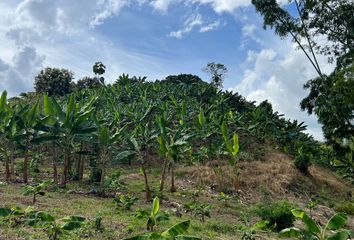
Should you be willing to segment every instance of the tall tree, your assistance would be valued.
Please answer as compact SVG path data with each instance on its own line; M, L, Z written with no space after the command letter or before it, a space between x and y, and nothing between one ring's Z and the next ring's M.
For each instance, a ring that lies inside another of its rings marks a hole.
M100 76L103 75L105 72L106 66L101 62L96 62L93 66L93 71L96 76L100 81L103 85L104 83L104 77Z
M216 87L221 88L223 85L223 81L228 71L225 65L221 64L222 63L209 62L205 68L203 68L203 71L209 73L211 76L211 83Z
M347 139L353 134L354 106L353 88L354 84L353 64L354 50L354 3L350 0L295 0L290 3L293 8L284 5L280 5L276 0L252 0L252 2L258 12L261 13L264 19L264 28L274 28L276 34L283 38L290 35L306 56L318 74L318 78L310 80L304 85L304 89L309 89L309 94L301 103L302 110L306 110L309 114L316 114L320 123L322 124L325 137L329 140L336 138L342 139ZM318 61L316 54L320 54L328 56L329 62L336 62L335 70L328 76L323 73ZM325 37L326 41L322 41Z
M52 68L48 67L43 70L41 70L37 76L35 78L35 88L36 92L41 93L45 93L49 95L47 96L63 96L71 92L73 76L73 73L66 69L64 69Z

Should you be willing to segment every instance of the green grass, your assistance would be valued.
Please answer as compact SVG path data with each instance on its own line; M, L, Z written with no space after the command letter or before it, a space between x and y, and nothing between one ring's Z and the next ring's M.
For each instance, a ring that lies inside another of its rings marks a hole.
M36 210L46 211L57 217L63 217L69 215L80 215L86 217L86 226L64 237L63 239L98 239L102 240L109 239L122 239L128 236L133 236L146 232L146 220L134 217L135 211L140 208L149 209L151 204L144 202L144 183L137 167L123 167L121 180L127 185L123 193L128 193L139 198L138 202L133 206L131 212L117 208L112 197L103 198L88 193L96 185L90 185L87 181L79 182L70 182L66 189L55 189L44 196L38 196L35 206ZM191 226L187 234L201 237L206 240L229 240L240 239L242 232L238 230L240 225L246 225L250 226L260 220L254 210L255 205L243 201L238 195L234 195L226 206L219 200L217 192L211 192L209 187L205 186L196 197L192 196L196 189L195 184L189 184L178 182L178 191L172 194L168 191L170 182L166 181L164 199L161 204L161 211L169 211L171 216L169 221L159 223L155 230L163 231L174 224L186 220L191 220ZM24 208L31 204L32 200L31 196L22 196L22 184L0 184L0 207L6 207L19 206ZM41 229L36 229L20 226L10 226L3 222L0 226L0 239L16 240L21 239L46 239L46 236ZM193 202L194 198L199 202L212 205L211 218L207 218L205 223L200 222L199 218L190 213L186 213L183 208L184 204ZM159 180L158 169L149 168L149 181L151 189L158 190ZM93 228L95 219L98 215L102 217L104 231L97 231ZM181 207L182 217L175 216L172 211L171 203L178 203ZM266 239L277 239L276 233L259 233ZM190 177L186 174L178 175L177 179L184 179Z

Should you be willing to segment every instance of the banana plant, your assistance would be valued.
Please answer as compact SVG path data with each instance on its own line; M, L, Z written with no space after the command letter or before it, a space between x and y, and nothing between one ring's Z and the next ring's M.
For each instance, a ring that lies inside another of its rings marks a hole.
M65 187L68 179L69 171L72 162L71 157L74 140L87 138L92 132L96 131L96 127L93 125L93 121L89 119L94 110L94 104L97 98L93 97L83 104L76 102L74 95L71 95L68 101L61 105L53 98L45 97L44 111L48 119L47 126L49 126L48 131L52 136L58 140L57 143L64 149L64 164L61 185Z
M127 238L124 239L126 240L201 240L201 238L193 236L190 236L184 235L188 230L190 226L190 220L188 220L176 224L171 227L165 231L161 233L159 232L153 232L133 237Z
M159 149L159 153L165 156L160 184L160 192L163 192L166 173L168 165L170 166L171 174L171 186L170 191L175 192L176 190L174 172L174 165L183 155L186 152L190 149L190 145L188 141L193 135L185 132L183 128L179 127L176 131L167 128L166 120L162 117L158 117L156 121L160 129L160 134L156 137L160 147Z
M154 138L154 137L149 129L149 125L147 123L145 126L139 125L136 127L132 137L128 139L128 142L129 150L132 154L136 155L140 164L140 171L144 178L145 192L145 201L150 202L152 197L151 190L149 184L148 177L146 169L147 159L147 151L152 142Z
M351 239L354 235L354 230L349 230L343 229L343 228L347 222L348 218L345 214L341 213L337 213L332 216L324 226L322 226L319 224L302 210L295 209L291 211L295 217L301 220L305 225L307 229L301 229L294 227L284 229L280 232L280 236L285 237L294 237L299 239L312 240L346 240Z
M232 183L234 188L237 188L238 184L238 180L237 178L238 176L237 159L236 157L239 151L239 142L237 133L233 134L232 141L229 140L228 133L228 129L226 123L226 121L223 121L221 125L221 130L225 145L229 155L231 155L231 159L229 162L233 168L234 170L234 176L232 179Z
M26 186L24 189L23 195L26 196L31 195L31 193L33 197L32 204L33 205L34 205L36 201L36 196L39 195L44 196L45 194L44 190L51 184L53 183L53 180L48 180L38 184L37 184L33 186Z
M29 172L29 151L31 143L37 132L36 130L36 126L38 122L39 110L39 103L38 101L33 105L27 104L23 106L18 106L20 107L19 111L15 113L15 117L19 130L16 135L16 139L23 145L24 149L24 153L23 174L23 180L26 184L28 182Z
M67 216L63 218L58 219L46 212L40 211L39 212L35 212L29 215L28 219L25 222L25 224L36 228L40 228L44 230L47 234L49 240L59 240L61 236L66 234L71 231L81 228L85 222L85 218L80 216Z
M161 233L153 231L154 227L156 224L158 220L159 216L159 198L155 197L152 204L151 213L147 221L147 230L151 232L149 232L138 236L126 238L125 240L180 240L201 240L200 238L196 237L188 236L184 235L187 231L190 225L190 221L189 220L176 224L167 230Z
M14 164L14 158L13 156L15 152L16 148L16 142L15 137L17 132L17 128L16 123L14 119L13 113L8 105L7 100L7 92L5 91L1 93L0 102L0 152L4 159L5 165L5 178L6 182L10 182L11 179L11 171L14 175L14 168L10 171L10 163Z
M0 220L1 220L5 223L9 224L9 226L16 226L22 223L26 218L26 216L35 212L33 206L29 206L25 209L20 208L22 207L15 206L11 208L0 208Z
M100 123L99 123L96 118L95 123L96 121L98 131L97 132L93 134L93 136L99 147L99 159L100 157L99 163L101 171L100 190L101 193L104 194L104 184L106 172L106 168L108 164L111 160L112 150L115 144L122 140L124 130L126 129L126 125L118 129L111 130L106 126Z

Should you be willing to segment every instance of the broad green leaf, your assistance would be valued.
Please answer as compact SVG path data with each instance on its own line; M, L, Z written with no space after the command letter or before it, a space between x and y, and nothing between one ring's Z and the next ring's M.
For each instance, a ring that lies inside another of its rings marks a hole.
M138 236L130 237L123 239L126 240L147 240L151 239L150 236L145 235L142 235Z
M156 216L159 210L159 198L157 197L155 197L153 201L152 214L154 216Z
M99 130L99 139L100 145L104 146L108 146L109 144L109 131L107 127L101 127Z
M238 136L239 135L235 134L233 136L233 148L232 155L235 156L236 156L239 150L239 143Z
M310 231L312 233L319 233L321 230L319 226L318 226L314 220L305 213L304 212L302 220L306 226L308 231Z
M176 240L201 240L201 238L192 236L179 235L181 236L177 236L173 239Z
M85 221L85 217L79 216L68 216L61 219L61 220L65 222L69 222L72 221L77 222L81 222Z
M162 236L167 238L171 237L175 237L182 234L186 233L190 225L190 220L189 220L178 223L172 226L172 227L165 231L161 234Z
M306 226L309 232L310 231L312 233L318 233L320 232L320 228L313 219L306 214L303 210L299 209L294 209L290 212L297 218L300 218Z
M62 109L58 103L55 99L56 98L51 98L51 101L53 109L54 112L56 117L58 117L58 119L64 123L65 119L65 114Z
M39 105L37 100L36 104L33 105L29 110L26 117L27 117L27 122L29 125L33 125L35 123L36 117L38 116L38 112L39 108L38 107Z
M326 239L328 240L347 240L351 237L348 231L342 231L338 232L331 236Z
M44 97L44 106L43 108L45 115L49 116L53 115L53 109L54 111L51 100L46 94Z
M300 229L293 227L292 228L288 228L284 229L281 231L280 230L279 236L284 237L300 237L302 235L302 231Z
M158 142L160 147L159 150L160 154L163 154L167 152L167 149L165 141L162 135L160 135L156 138Z
M135 151L139 151L139 147L138 143L134 137L131 137L133 138L129 138L131 139L129 140L133 147Z
M224 120L221 125L221 128L224 141L227 148L230 154L234 153L233 152L233 147L228 138L227 129L226 123Z
M0 111L3 111L5 108L7 101L7 92L5 91L3 91L1 95L0 102Z
M11 214L12 210L11 212L11 209L5 208L0 208L0 217L5 217Z
M51 215L49 213L40 211L41 212L37 212L35 215L35 219L37 219L44 222L51 222L55 221L55 218Z
M256 230L261 230L265 228L269 225L269 221L266 220L262 220L258 222L253 225L252 228Z
M292 212L292 214L297 218L298 218L302 219L304 214L304 211L300 209L294 209L290 211Z
M337 230L344 226L346 223L348 218L347 218L346 214L342 213L338 213L333 216L332 216L327 225L327 229L333 230Z
M114 159L112 160L112 164L118 163L122 161L135 154L135 152L133 151L128 150L120 152L114 157Z
M202 128L205 124L205 119L204 112L202 108L200 108L200 111L198 117L199 123Z
M70 122L70 118L71 118L75 108L75 102L74 95L71 95L69 99L69 100L66 111L65 124L66 125L68 125Z
M119 140L126 129L127 127L127 125L124 126L120 128L120 129L116 131L114 135L112 136L111 141L113 143L118 141Z
M65 230L69 231L80 228L82 226L82 222L81 222L71 221L73 222L68 222L62 225L61 228Z

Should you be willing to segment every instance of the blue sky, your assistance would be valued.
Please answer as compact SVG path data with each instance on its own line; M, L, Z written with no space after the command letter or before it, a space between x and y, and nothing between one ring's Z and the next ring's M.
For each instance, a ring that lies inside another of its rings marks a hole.
M303 82L317 75L303 55L289 39L281 40L271 30L267 31L263 30L261 17L255 12L250 0L1 0L0 5L0 77L0 91L6 90L13 96L22 92L33 90L33 80L38 71L46 66L67 68L75 72L75 81L86 75L92 75L92 64L97 61L102 61L106 66L106 81L113 81L123 73L140 76L147 76L149 80L162 79L169 74L189 73L200 75L205 81L210 78L201 70L207 63L213 61L223 63L229 71L224 83L224 89L239 92L248 99L259 102L266 99L271 101L275 110L286 114L287 118L295 118L305 122L309 127L309 132L319 139L323 136L315 118L308 116L299 110L299 102L307 94L302 88ZM328 65L325 58L319 57L324 70L330 72L333 66ZM288 0L280 0L282 4L287 8Z

